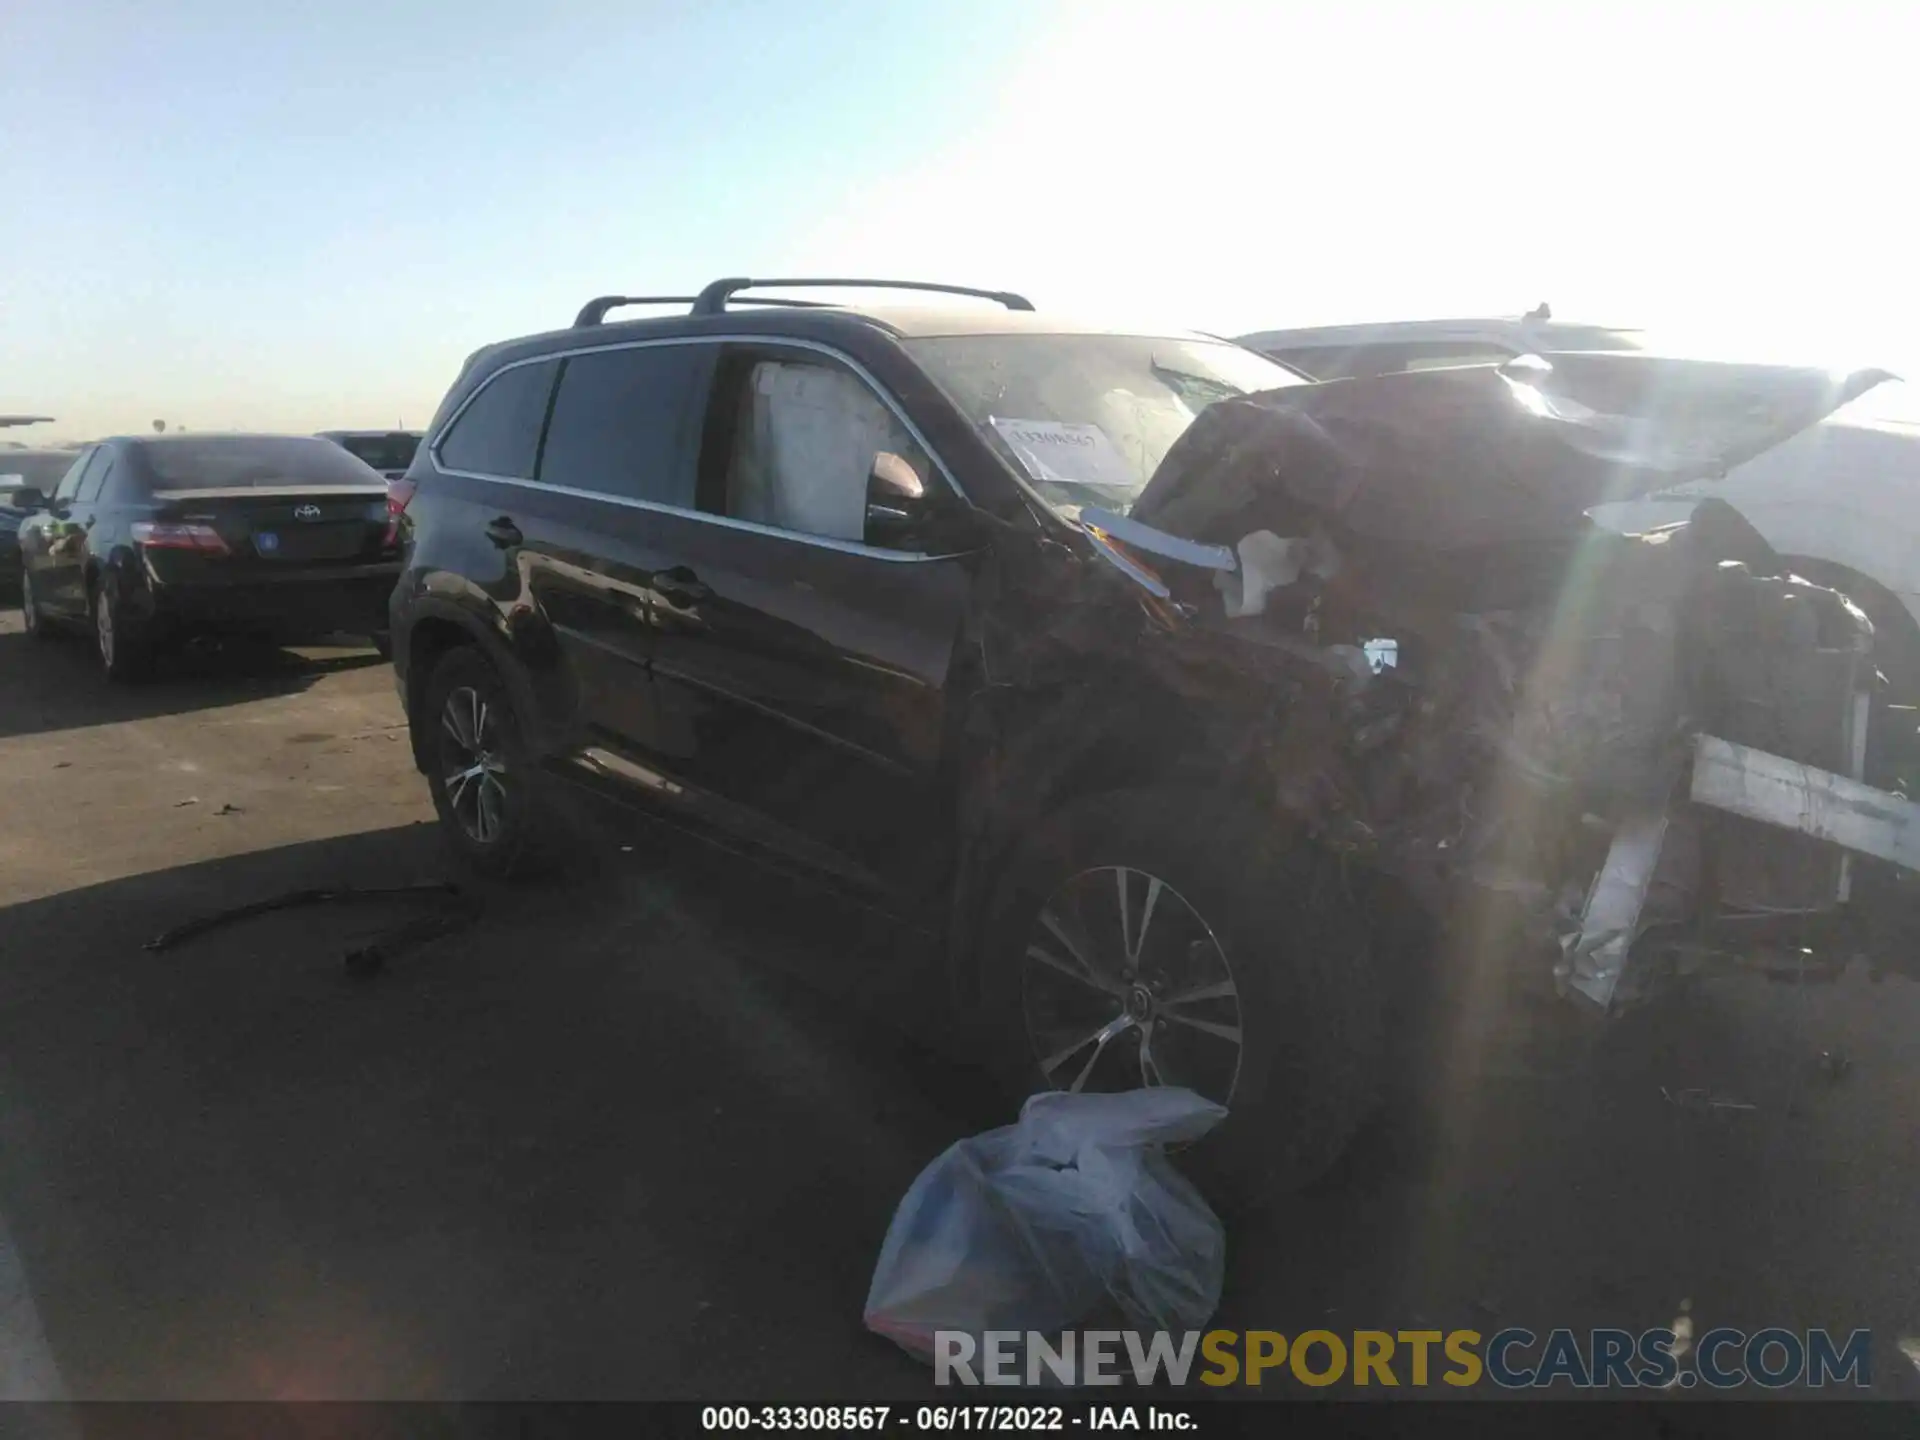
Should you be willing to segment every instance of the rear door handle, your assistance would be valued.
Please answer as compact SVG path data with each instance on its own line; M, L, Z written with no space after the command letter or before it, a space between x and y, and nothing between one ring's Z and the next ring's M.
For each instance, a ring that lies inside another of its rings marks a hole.
M677 605L685 606L697 603L710 597L712 592L691 570L682 565L656 574L653 587L658 594Z
M521 545L524 540L523 533L510 517L500 516L491 521L484 529L489 541L502 548L512 548Z

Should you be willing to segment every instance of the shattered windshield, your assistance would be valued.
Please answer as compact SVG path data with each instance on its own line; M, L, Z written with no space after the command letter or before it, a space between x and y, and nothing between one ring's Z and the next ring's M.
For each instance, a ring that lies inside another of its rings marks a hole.
M1097 334L982 333L909 339L902 343L995 447L1048 501L1070 515L1086 505L1125 513L1176 440L1204 408L1223 398L1307 383L1300 375L1235 344L1207 340Z

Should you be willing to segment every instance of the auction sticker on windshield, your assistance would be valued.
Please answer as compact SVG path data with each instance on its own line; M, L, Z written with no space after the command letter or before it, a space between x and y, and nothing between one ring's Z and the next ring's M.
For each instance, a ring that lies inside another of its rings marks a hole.
M1141 482L1103 429L1094 424L988 417L991 424L1035 481L1133 489Z

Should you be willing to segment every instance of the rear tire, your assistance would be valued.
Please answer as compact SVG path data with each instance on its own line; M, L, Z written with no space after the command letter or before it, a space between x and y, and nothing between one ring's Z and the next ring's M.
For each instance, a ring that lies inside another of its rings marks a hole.
M505 686L492 664L479 651L463 645L444 654L428 677L422 707L411 723L420 729L415 752L424 757L427 780L444 836L464 864L485 877L500 879L530 875L550 866L555 850L556 823L546 784L522 738L524 731Z
M1145 1083L1183 1084L1228 1105L1230 1114L1186 1159L1217 1195L1232 1205L1249 1205L1310 1183L1334 1164L1377 1102L1382 1052L1381 1009L1364 922L1331 858L1276 820L1208 792L1160 790L1108 793L1075 802L1047 820L1018 846L992 901L980 956L983 1019L995 1067L1019 1096L1048 1088L1129 1088ZM1087 992L1087 1040L1064 1063L1042 1070L1082 1033L1077 1024L1050 1024L1072 1007L1075 990ZM1225 1054L1232 1032L1240 1037L1229 1080ZM1078 979L1068 971L1094 972L1111 987ZM1112 897L1112 917L1098 919L1103 894ZM1062 938L1072 938L1079 958L1063 954ZM1036 945L1067 966L1033 957ZM1123 1027L1101 1048L1098 1033ZM1141 1054L1155 1048L1150 1075ZM1136 918L1119 919L1123 902Z
M144 629L127 615L111 575L104 575L90 587L91 605L96 652L104 676L112 683L132 683L146 678L152 670L153 647Z

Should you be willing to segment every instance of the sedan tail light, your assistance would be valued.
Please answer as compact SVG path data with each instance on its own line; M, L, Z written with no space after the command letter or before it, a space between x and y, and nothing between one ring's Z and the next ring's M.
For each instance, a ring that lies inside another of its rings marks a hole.
M153 549L176 549L223 555L230 554L227 544L217 530L206 524L138 521L130 526L133 540L143 547Z
M415 483L405 478L396 478L387 483L387 528L383 543L388 549L400 544L400 529L403 516L416 490Z

